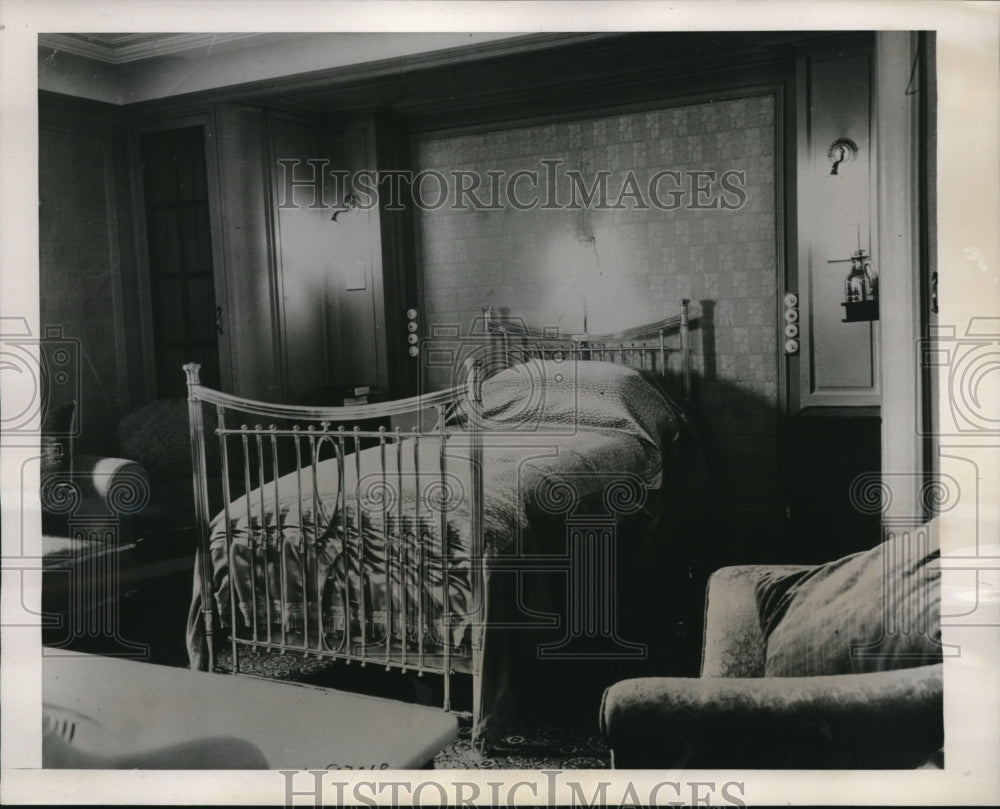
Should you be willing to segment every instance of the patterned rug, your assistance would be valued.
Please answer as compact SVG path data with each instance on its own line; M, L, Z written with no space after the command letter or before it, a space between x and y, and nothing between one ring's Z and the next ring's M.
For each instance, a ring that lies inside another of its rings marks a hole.
M240 672L269 678L299 682L311 682L326 675L332 674L339 664L328 659L313 657L305 657L297 653L282 654L253 648L239 650ZM229 673L234 671L231 647L217 649L215 662L217 671Z
M602 769L610 767L610 753L601 735L596 731L596 715L593 725L588 727L574 723L519 726L483 754L471 743L471 724L461 720L458 740L438 754L432 762L435 769ZM401 677L398 673L387 675L371 666L363 676L361 667L313 657L305 658L293 653L282 655L249 648L240 652L240 671L244 673L280 680L321 685L350 685L350 690L366 690L376 695L434 705L430 686L414 677ZM228 673L233 671L231 650L224 649L217 652L216 671Z
M600 734L586 728L571 726L542 726L521 728L494 745L483 755L470 742L471 728L466 722L459 727L459 739L436 756L433 761L434 769L605 769L610 767L610 752Z

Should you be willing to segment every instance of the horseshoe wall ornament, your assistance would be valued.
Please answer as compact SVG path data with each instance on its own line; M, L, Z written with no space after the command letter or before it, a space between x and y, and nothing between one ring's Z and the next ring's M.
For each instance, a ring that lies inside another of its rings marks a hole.
M839 168L843 165L849 165L855 161L859 150L857 144L852 140L848 138L839 138L830 145L827 155L832 164L830 175L839 175Z

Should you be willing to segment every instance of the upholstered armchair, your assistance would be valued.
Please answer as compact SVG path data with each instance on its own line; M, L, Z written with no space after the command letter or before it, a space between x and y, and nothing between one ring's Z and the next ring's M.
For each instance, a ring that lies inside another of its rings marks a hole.
M194 525L190 443L186 398L154 400L121 418L117 427L117 441L107 442L108 456L83 456L73 452L72 429L59 423L59 440L43 440L42 477L43 524L46 535L66 535L68 516L87 517L120 517L116 528L123 539L147 539L160 535L172 535L173 546L159 549L169 555L193 555L194 543L177 538ZM58 410L60 420L72 419L72 410L67 407ZM221 497L216 486L209 486L214 501ZM206 430L214 430L214 424L208 424ZM211 453L213 442L207 442Z
M119 420L116 441L107 442L108 456L85 456L73 452L73 405L55 409L43 428L41 489L44 564L43 591L43 637L48 645L77 647L83 639L117 635L121 630L126 601L146 589L165 611L163 582L170 577L189 576L195 549L190 439L186 398L154 400ZM218 486L210 487L214 500L221 499ZM187 603L177 602L174 609L182 615Z
M53 410L44 420L41 444L40 501L42 512L42 551L43 557L42 622L44 643L53 646L70 646L86 640L120 642L121 619L124 602L135 593L136 546L133 520L149 500L149 478L143 466L127 458L83 455L73 452L75 402Z
M606 690L599 719L616 768L898 768L940 765L943 740L942 664L939 621L939 559L934 525L899 533L874 549L818 566L744 566L719 569L708 584L701 676L697 678L658 677L624 680Z

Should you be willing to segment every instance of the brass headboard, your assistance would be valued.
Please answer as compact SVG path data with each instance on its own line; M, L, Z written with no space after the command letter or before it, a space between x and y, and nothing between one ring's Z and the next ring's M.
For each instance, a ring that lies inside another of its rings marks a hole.
M691 356L689 336L689 299L681 300L679 313L657 321L616 332L603 334L585 333L561 333L556 330L527 327L521 321L500 318L491 306L483 307L484 326L486 333L498 342L496 354L508 366L531 357L543 359L570 356L583 360L609 361L655 372L665 376L670 374L668 359L671 354L680 353L680 381L683 394L687 397L691 392ZM679 346L667 346L667 335L679 333Z

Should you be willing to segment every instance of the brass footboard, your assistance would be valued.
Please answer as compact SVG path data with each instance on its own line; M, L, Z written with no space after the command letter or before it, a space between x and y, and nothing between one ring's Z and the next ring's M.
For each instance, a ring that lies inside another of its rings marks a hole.
M233 670L240 672L240 652L252 648L384 667L388 670L443 676L443 709L452 711L452 679L460 662L473 677L473 721L476 726L480 692L482 609L484 595L482 433L474 429L461 431L458 450L446 424L446 410L457 402L474 413L481 407L481 370L470 362L466 386L399 401L353 407L299 407L252 401L201 386L197 363L183 366L187 375L195 505L200 562L202 616L210 670L215 670L215 618L229 624ZM372 428L370 422L419 412L425 417L411 430ZM209 455L218 474L221 503L210 508ZM454 614L455 588L460 588L467 615ZM214 441L206 435L206 411L216 424Z

